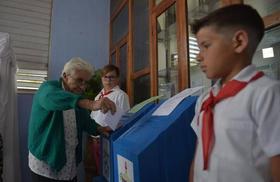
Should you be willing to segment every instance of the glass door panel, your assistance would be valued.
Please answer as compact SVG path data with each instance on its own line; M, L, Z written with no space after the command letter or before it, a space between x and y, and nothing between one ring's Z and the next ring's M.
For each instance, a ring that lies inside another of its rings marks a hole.
M111 27L112 35L111 41L112 45L114 45L124 37L128 32L128 14L128 5L126 4L121 11L117 16L112 23L112 29Z
M147 0L134 0L133 10L134 12L134 17L133 15L134 20L133 27L134 31L133 40L133 51L134 49L133 56L133 72L139 71L145 68L149 67L149 26L147 26L149 23L149 1Z
M189 60L190 80L190 86L193 87L201 86L205 86L205 90L209 88L207 87L210 87L212 83L205 75L200 69L199 64L196 60L196 57L199 52L199 50L195 36L191 32L190 26L188 27L189 31L188 43L189 47ZM188 22L191 23L196 19L202 18L212 11L220 7L221 5L220 1L218 0L211 0L207 1L187 1L188 5Z
M155 0L155 4L157 5L164 0Z
M271 14L280 10L280 0L244 0L244 4L246 4L250 5L256 9L260 14L263 17Z
M120 72L120 88L125 91L127 91L127 79L126 81L127 75L127 44L125 44L121 47L120 48L120 66L119 64Z
M257 49L253 58L253 64L255 64L257 68L258 69L262 71L267 75L272 78L280 80L280 62L279 64L280 56L280 25L276 27L268 30L267 30L263 39Z
M111 14L115 11L120 4L121 4L122 0L110 0L110 10Z
M148 99L150 96L150 88L151 90L150 81L150 75L145 75L140 77L139 77L134 80L134 104L137 104L143 101L144 100Z
M111 62L109 63L116 65L117 65L116 62L116 52L113 52L111 55Z
M166 10L166 11L157 17L157 60L158 82L158 95L164 95L164 98L168 98L176 93L178 89L178 57L177 53L176 22L176 2Z

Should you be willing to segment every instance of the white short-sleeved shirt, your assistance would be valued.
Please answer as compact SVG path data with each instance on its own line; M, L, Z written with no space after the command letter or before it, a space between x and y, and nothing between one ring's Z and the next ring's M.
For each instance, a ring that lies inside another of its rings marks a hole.
M235 96L223 100L217 104L213 110L214 118L214 129L215 141L212 152L209 159L209 165L208 170L203 171L202 141L201 137L202 115L199 113L202 102L209 97L208 93L201 95L197 103L195 116L191 124L198 138L197 148L194 163L194 182L267 182L271 181L269 163L269 158L280 154L280 112L279 108L280 102L280 84L277 80L272 80L265 75L255 81L251 82ZM248 81L257 72L255 66L251 65L245 68L233 78L242 81ZM212 88L214 96L221 88L219 80ZM200 121L198 123L198 117Z
M125 112L127 112L130 108L129 100L128 96L124 91L119 88L119 86L115 86L108 95L103 96L108 98L112 101L118 106ZM95 100L99 100L101 96L101 93L105 91L104 90L103 88L100 93L95 97ZM95 121L99 124L104 127L107 126L104 122L100 121ZM96 114L96 112L92 111L91 114L91 118L94 118L94 114Z

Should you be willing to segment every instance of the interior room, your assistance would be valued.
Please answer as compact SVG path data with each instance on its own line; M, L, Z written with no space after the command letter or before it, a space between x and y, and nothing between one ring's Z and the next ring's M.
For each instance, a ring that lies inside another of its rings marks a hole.
M250 5L256 9L262 17L265 25L265 34L254 55L253 62L257 68L273 79L280 80L280 0L141 0L8 0L0 0L0 32L8 33L9 45L12 49L15 62L10 65L15 75L5 82L0 76L0 92L5 92L6 94L0 94L1 110L1 131L4 142L4 150L3 154L4 168L2 176L4 181L25 182L31 181L30 171L28 165L28 128L33 99L35 94L42 83L48 80L58 80L61 76L61 71L65 63L72 57L80 57L89 62L97 70L110 63L117 66L120 70L120 88L127 93L131 108L136 105L152 97L160 95L163 101L188 88L203 86L201 92L206 90L213 85L214 81L207 79L201 70L197 57L199 50L196 37L191 33L190 26L192 22L223 6L241 3ZM82 163L78 169L78 181L85 181L85 174ZM7 95L7 90L12 93Z

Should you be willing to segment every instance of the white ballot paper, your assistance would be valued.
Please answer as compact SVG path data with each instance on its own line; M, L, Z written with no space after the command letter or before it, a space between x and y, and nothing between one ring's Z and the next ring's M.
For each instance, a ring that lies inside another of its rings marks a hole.
M158 109L154 111L152 115L157 116L166 116L170 114L183 99L191 95L195 94L200 91L205 87L203 86L199 86L201 87L189 88L184 90L170 98L160 105Z
M109 111L106 113L105 114L100 111L92 111L91 116L91 118L95 120L95 122L104 127L107 126L109 126L112 130L116 130L118 126L120 120L123 114L125 114L125 113L120 107L116 105L116 111L112 116L111 111Z

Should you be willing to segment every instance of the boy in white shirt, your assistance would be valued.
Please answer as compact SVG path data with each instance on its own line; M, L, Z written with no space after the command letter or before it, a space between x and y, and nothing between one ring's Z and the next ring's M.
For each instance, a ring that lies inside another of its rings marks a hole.
M120 72L118 67L114 65L110 64L108 64L102 68L101 75L101 79L103 87L99 94L95 97L95 101L97 101L104 98L107 98L116 104L123 112L127 112L130 108L129 98L127 94L122 90L121 90L119 86ZM100 170L100 145L100 141L99 137L89 136L88 141L88 145L93 147L87 147L87 151L93 156L91 160L86 160L85 164L85 170L87 182L91 180L93 175L98 175ZM104 128L108 128L109 131L110 129L109 127L104 121L96 119L98 115L98 112L91 112L91 118L95 120L95 122L104 127ZM90 167L93 166L95 167Z
M101 77L103 88L100 92L95 98L95 100L98 100L102 98L106 97L115 103L118 107L122 109L122 111L127 112L130 108L129 98L127 94L122 90L121 90L119 86L120 78L120 72L118 67L114 65L110 64L109 64L105 66L104 66L101 73ZM97 123L102 126L105 127L108 125L102 121L100 121L96 120ZM98 113L96 112L91 112L91 117L94 118L94 115Z
M119 87L120 77L120 71L118 67L112 64L107 64L109 65L104 66L101 72L101 79L103 87L103 88L95 98L94 100L98 100L104 97L106 97L115 103L118 107L122 109L123 112L127 112L130 108L129 99L127 94ZM101 126L105 127L108 125L107 124L101 121L96 121ZM96 114L96 112L91 112L91 117L94 118L94 114Z
M209 79L218 80L212 88L206 93L201 95L197 103L195 116L191 124L198 138L196 151L190 174L190 181L201 182L280 182L280 114L279 110L280 100L280 86L279 82L271 79L259 72L252 64L252 58L255 51L264 34L264 24L258 12L250 6L242 4L237 4L221 8L211 13L207 16L195 22L192 26L192 30L197 38L200 51L197 58L200 63L200 67Z

